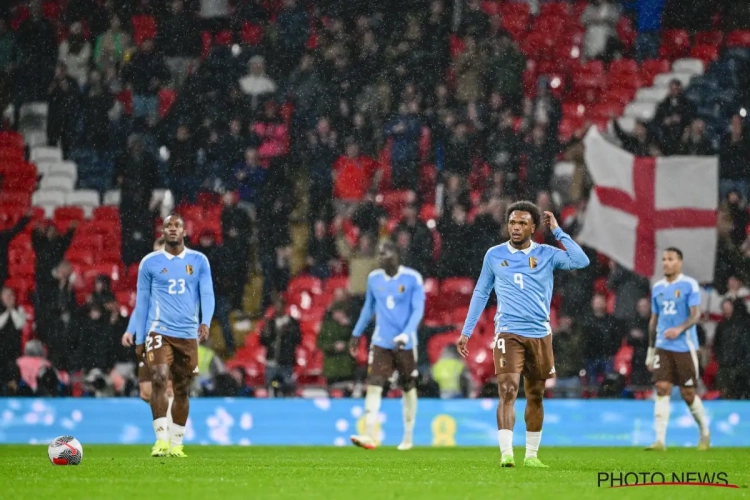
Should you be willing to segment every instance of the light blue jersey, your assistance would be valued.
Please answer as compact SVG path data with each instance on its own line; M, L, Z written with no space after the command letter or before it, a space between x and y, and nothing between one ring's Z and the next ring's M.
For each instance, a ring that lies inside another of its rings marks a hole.
M556 239L564 244L565 250L546 245L540 245L533 242L527 249L518 250L511 246L509 242L490 248L485 255L482 270L474 290L462 335L470 337L486 304L493 286L497 297L498 306L495 318L495 333L511 333L526 337L541 338L551 333L550 320L550 306L553 290L553 270L558 269L570 270L583 268L589 265L589 260L579 245L558 227L553 233Z
M684 323L689 319L691 307L700 305L701 301L700 287L696 280L681 273L674 281L670 282L663 278L652 286L652 313L658 316L655 347L661 349L677 352L695 352L698 346L697 329L695 325L691 327L674 339L667 339L663 333L669 328L676 327Z
M352 335L359 338L372 319L374 313L376 317L376 326L372 341L373 345L386 349L392 349L395 345L394 339L401 334L406 334L408 340L403 349L409 350L414 349L417 343L416 333L423 316L425 303L425 295L422 276L415 270L404 266L400 266L395 276L389 276L381 269L371 272L368 277L365 303Z
M142 259L139 269L135 313L136 345L143 344L148 333L153 332L172 337L193 339L197 338L198 324L210 325L215 307L215 301L210 267L206 255L186 248L181 254L174 256L163 250L152 252ZM199 322L199 311L202 317Z

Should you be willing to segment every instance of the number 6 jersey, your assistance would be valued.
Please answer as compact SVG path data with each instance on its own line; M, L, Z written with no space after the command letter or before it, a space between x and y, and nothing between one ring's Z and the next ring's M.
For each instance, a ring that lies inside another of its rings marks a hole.
M512 333L523 336L541 338L551 333L549 314L554 282L553 271L557 269L571 270L584 268L589 264L589 260L580 246L558 227L553 232L554 237L563 244L566 250L532 242L529 248L518 250L511 246L509 242L490 248L485 255L482 270L474 290L468 314L462 331L463 335L470 337L489 297L490 291L494 288L497 297L498 307L494 320L496 333Z
M152 252L143 258L139 267L135 314L136 344L142 344L149 332L180 338L196 339L199 324L210 325L215 306L215 301L210 267L206 255L186 248L181 254L175 256L163 250Z
M690 315L690 308L701 304L700 288L696 280L680 273L672 283L663 278L652 286L652 313L658 315L657 332L655 347L666 350L677 352L686 352L696 350L698 346L697 329L695 325L684 332L675 339L667 339L664 335L665 330L672 327L676 327L686 322Z
M374 271L368 275L366 298L362 311L352 333L353 337L360 337L375 313L376 317L376 325L372 341L373 345L386 349L391 349L395 346L394 339L401 334L406 334L407 342L403 349L410 350L416 347L416 332L424 314L425 295L422 277L416 270L400 265L395 276L388 276L382 268Z

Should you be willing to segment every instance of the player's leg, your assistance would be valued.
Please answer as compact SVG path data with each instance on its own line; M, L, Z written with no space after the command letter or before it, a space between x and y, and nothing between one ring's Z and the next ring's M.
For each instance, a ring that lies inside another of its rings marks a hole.
M515 422L515 403L518 393L520 381L520 375L523 369L524 349L517 335L509 334L497 334L493 348L493 355L498 387L499 398L497 412L498 443L501 451L501 467L515 467L513 453L513 430Z
M139 393L141 399L150 405L151 393L152 393L151 372L146 363L145 358L140 364L138 369ZM172 423L171 408L173 401L173 394L171 378L168 381L167 391L168 401L167 416L168 426L167 424L168 430Z
M544 416L543 399L546 379L554 377L554 358L552 346L552 335L541 338L525 338L521 340L525 345L524 374L524 385L526 401L525 415L526 431L526 450L524 466L547 468L538 458L537 455L541 441Z
M350 438L353 444L366 449L373 449L377 447L377 442L376 427L378 415L381 404L383 387L393 371L393 355L391 351L374 345L370 348L368 364L367 388L364 406L365 406L365 433L351 436Z
M674 373L672 352L657 348L653 365L654 373L653 378L655 385L654 425L655 435L655 442L645 449L649 451L662 451L666 449L666 435L670 412L670 396L673 385Z
M147 361L151 374L151 396L150 400L153 420L153 425L156 436L156 442L152 450L152 456L165 456L169 450L169 434L167 414L169 403L167 393L170 366L173 360L173 352L170 344L164 340L168 337L150 332L146 340L146 351Z
M418 375L416 355L416 350L402 350L395 354L395 359L396 367L399 373L399 383L402 389L402 405L404 429L404 433L402 441L397 450L405 451L413 448L413 431L415 424L417 409L417 379Z
M710 431L704 407L701 399L696 393L695 387L697 383L699 375L697 353L694 351L684 353L674 353L676 367L677 369L675 384L679 385L682 398L685 401L699 428L699 441L698 450L703 451L708 450L710 443Z
M169 339L172 344L175 358L171 369L174 398L172 409L172 417L173 423L170 429L170 443L169 456L183 458L187 456L183 450L183 441L189 413L189 390L198 366L198 359L197 340L183 339Z
M168 430L172 428L173 423L172 412L172 408L174 400L174 395L172 379L170 374L167 384L167 389L168 405L167 412Z

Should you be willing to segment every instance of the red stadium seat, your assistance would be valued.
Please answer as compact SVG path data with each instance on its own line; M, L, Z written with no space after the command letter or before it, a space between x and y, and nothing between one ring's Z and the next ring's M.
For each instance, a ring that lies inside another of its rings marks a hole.
M154 17L146 15L136 15L131 18L131 22L133 37L133 41L136 46L140 46L143 41L148 39L152 39L156 36L157 30L157 25Z
M636 61L631 59L623 59L614 61L610 65L608 75L609 73L610 78L624 74L637 74L639 70L638 65Z
M724 33L721 31L703 31L695 34L693 41L693 44L699 46L706 45L719 47L722 43L724 38Z
M242 43L252 46L256 46L260 44L263 38L264 30L262 26L245 22L242 27L241 36Z
M664 30L662 34L661 47L659 53L660 57L670 60L674 60L688 55L690 47L690 36L688 32L684 30Z
M543 3L540 7L539 17L555 17L559 19L569 18L571 11L570 4L566 2L551 2L549 3Z
M31 205L31 192L27 190L20 190L6 191L0 191L0 204L12 206L22 209L27 208Z
M202 58L205 59L209 55L213 41L212 34L208 31L201 31L202 49Z
M717 46L709 45L696 45L691 48L690 57L702 60L706 66L719 58L719 49Z
M589 107L587 111L587 117L591 120L608 120L612 118L621 116L624 109L624 105L618 102L613 102L603 102Z
M219 31L215 36L214 41L217 46L231 46L233 39L233 33L230 31Z
M635 89L629 88L611 88L607 90L601 97L602 102L616 102L625 105L632 101L634 94Z
M500 13L499 3L494 0L484 0L481 5L481 9L486 15L491 17L499 15Z
M527 30L529 17L528 12L519 14L503 15L502 20L502 28L509 33L514 40L520 39ZM502 5L508 5L507 3Z
M738 31L733 31L728 34L725 42L726 46L731 48L735 47L744 48L750 48L750 30L736 30Z
M449 345L454 345L457 337L457 333L445 333L443 334L438 334L431 337L428 341L427 348L428 358L431 365L437 361L444 348Z
M27 277L14 277L8 279L3 286L13 289L16 294L18 304L23 305L31 304L31 293L34 288L34 280Z
M16 149L23 152L24 146L24 138L20 133L12 131L2 131L0 134L0 149Z
M441 303L448 306L444 309L450 309L464 305L468 305L472 295L475 283L473 279L467 278L448 278L442 281L440 285L440 299Z
M670 71L671 65L669 61L662 59L650 59L652 60L647 60L642 63L640 69L640 74L641 84L644 86L652 86L655 76L661 73L666 73Z
M84 213L82 208L73 206L65 206L56 208L54 212L54 219L55 223L62 222L76 221L80 221L84 220Z
M323 288L321 280L313 276L307 275L294 277L289 283L287 289L287 294L296 294L302 291L307 291L313 294L317 295L322 293Z
M34 279L35 270L35 266L32 262L31 264L25 263L17 263L9 266L9 273L10 277L15 278L19 278Z
M95 262L95 256L94 251L82 248L74 248L67 251L64 258L72 264L78 264L86 266L92 266Z
M524 16L528 18L530 15L530 7L528 3L524 2L502 2L499 7L500 13L503 17Z
M378 200L391 218L400 218L403 209L407 204L412 196L410 191L391 191L383 193L381 196L378 196Z
M177 96L175 89L161 89L158 94L159 102L158 113L160 118L162 118L167 115L167 114L176 100Z

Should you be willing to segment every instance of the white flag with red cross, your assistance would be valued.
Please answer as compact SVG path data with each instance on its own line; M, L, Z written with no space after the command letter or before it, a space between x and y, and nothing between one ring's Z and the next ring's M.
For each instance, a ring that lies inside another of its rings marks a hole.
M584 140L586 164L594 183L580 236L580 243L591 247L629 269L649 278L661 274L661 254L667 247L678 247L684 254L683 272L702 283L713 281L717 238L718 177L718 161L716 157L681 156L667 157L636 157L604 139L595 127L591 127Z

